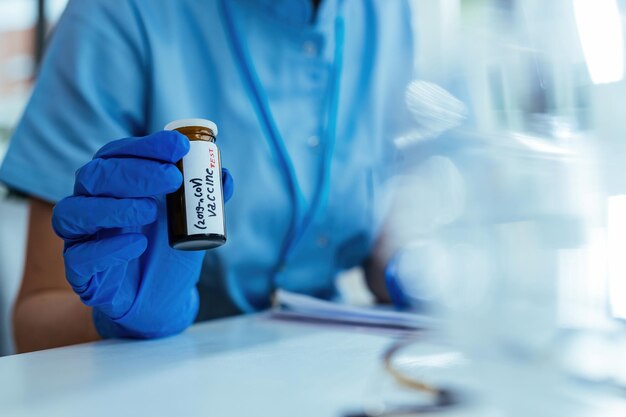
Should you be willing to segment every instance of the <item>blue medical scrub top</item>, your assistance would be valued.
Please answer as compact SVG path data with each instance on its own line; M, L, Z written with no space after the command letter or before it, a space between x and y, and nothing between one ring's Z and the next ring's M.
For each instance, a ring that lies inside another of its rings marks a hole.
M337 272L361 264L369 255L379 222L377 207L385 205L378 194L405 110L403 96L413 72L413 50L409 8L405 0L344 0L325 0L315 16L309 0L228 0L241 41L246 47L293 165L305 206L313 201L325 154L328 99L333 93L332 74L336 64L336 16L341 12L345 23L335 145L329 167L330 181L326 205L285 257L280 259L294 209L288 190L288 182L256 108L231 39L232 28L224 16L223 0L72 0L55 30L30 102L16 130L0 172L0 179L11 187L52 202L72 194L75 173L104 143L123 137L144 135L161 130L166 123L181 118L209 118L218 124L223 165L231 171L236 183L235 195L226 207L228 244L207 254L202 280L223 280L237 307L247 312L267 307L273 287L324 297L333 297Z

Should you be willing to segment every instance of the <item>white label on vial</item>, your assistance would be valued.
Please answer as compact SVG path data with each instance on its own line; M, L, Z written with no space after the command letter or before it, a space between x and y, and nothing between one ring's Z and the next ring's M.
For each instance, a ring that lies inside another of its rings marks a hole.
M221 173L218 148L214 143L203 141L191 141L189 153L183 159L185 201L186 205L187 229L188 235L203 234L213 234L224 235L223 199L221 181Z

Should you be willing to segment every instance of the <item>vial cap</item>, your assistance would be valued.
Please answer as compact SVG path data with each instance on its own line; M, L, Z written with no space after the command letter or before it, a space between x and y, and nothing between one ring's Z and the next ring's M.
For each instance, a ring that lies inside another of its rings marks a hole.
M180 128L189 127L204 127L210 129L216 137L218 134L218 128L216 124L210 120L197 118L192 118L190 119L186 119L176 120L169 123L165 126L164 130L175 130Z

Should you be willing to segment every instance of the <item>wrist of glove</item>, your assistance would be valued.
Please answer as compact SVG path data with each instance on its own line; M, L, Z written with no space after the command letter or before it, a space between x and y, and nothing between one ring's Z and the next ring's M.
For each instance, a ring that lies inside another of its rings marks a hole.
M139 321L132 310L121 317L117 318L112 318L100 309L96 308L92 310L94 324L98 333L103 339L116 338L134 338L143 339L158 338L180 333L193 323L198 311L199 305L199 298L197 289L193 288L189 293L187 300L181 300L181 305L177 306L174 314L150 316L148 320L141 320L141 325L138 326ZM172 315L179 319L174 321L170 320L162 321L163 317L168 317Z
M393 305L397 309L404 310L410 308L410 303L403 287L399 273L399 263L400 253L396 253L386 265L384 273L385 287Z

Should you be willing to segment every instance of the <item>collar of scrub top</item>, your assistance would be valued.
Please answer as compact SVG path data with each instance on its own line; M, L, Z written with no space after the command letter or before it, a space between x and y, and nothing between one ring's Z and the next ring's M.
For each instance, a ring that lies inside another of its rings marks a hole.
M333 69L331 77L331 93L327 99L323 159L313 199L307 211L305 200L297 179L294 167L270 107L268 98L256 69L246 42L243 40L229 0L222 0L221 9L233 53L254 105L257 115L287 183L293 212L288 233L281 249L281 253L275 269L276 273L281 271L289 255L310 225L323 210L327 202L330 188L330 169L337 133L337 122L339 110L339 100L344 50L344 35L343 0L338 0L335 22L335 45ZM293 23L309 23L313 12L310 0L254 0L269 8L275 16L283 16ZM355 103L363 102L366 82L372 70L375 52L370 50L363 65L358 87L362 90L354 97ZM370 3L363 2L370 5L366 7L367 31L366 45L373 45L372 39L375 35L374 13ZM355 116L347 126L353 127Z

